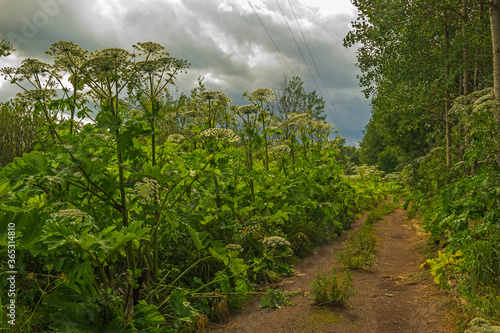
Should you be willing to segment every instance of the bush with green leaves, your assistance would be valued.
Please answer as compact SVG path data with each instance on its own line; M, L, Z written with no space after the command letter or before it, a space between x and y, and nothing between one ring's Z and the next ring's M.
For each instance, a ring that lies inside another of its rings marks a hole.
M438 253L437 257L429 259L428 263L437 283L445 288L457 291L466 299L466 311L483 316L495 316L498 308L500 284L500 268L499 264L500 252L498 234L499 230L500 208L498 199L500 192L500 174L498 170L499 152L498 146L494 143L498 135L498 124L492 112L498 103L493 100L492 89L488 88L456 99L451 112L463 119L465 141L461 151L462 156L452 156L454 165L446 166L444 157L445 149L437 148L415 162L413 167L408 167L403 173L407 188L406 206L411 203L412 211L419 209L423 216L425 230L429 232Z

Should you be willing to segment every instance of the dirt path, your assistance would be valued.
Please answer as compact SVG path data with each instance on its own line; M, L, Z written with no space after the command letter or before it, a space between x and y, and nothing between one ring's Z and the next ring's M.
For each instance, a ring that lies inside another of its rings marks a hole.
M370 270L358 270L353 273L354 285L357 289L357 294L349 300L347 307L319 307L312 304L312 297L299 295L290 299L294 306L286 307L279 309L259 308L259 300L257 299L232 315L229 323L224 325L210 324L206 332L342 332L359 332L363 333L376 332L390 333L395 332L407 333L414 332L453 332L452 327L444 322L445 314L442 309L438 289L427 279L423 279L419 266L424 261L419 250L424 237L416 221L409 221L402 210L398 210L375 223L377 236L376 262ZM366 218L365 214L353 226L352 230L336 240L332 244L319 248L314 256L308 257L294 267L298 275L285 279L279 287L281 291L294 291L300 288L305 291L310 291L310 284L320 271L330 272L331 267L342 266L332 257L332 250L341 250L349 234L360 229Z

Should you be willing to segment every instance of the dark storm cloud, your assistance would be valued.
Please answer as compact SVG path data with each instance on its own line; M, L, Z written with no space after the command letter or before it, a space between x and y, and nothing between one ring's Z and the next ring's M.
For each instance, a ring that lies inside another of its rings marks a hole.
M73 2L68 0L0 0L0 32L9 40L17 42L15 56L19 59L27 57L40 57L52 43L61 40L71 40L89 50L118 46L132 51L132 45L140 41L152 41L164 45L173 57L182 58L192 63L187 75L179 76L177 82L180 90L187 93L196 86L197 76L204 76L207 88L226 92L239 104L247 102L241 100L241 93L263 87L274 88L285 75L292 75L256 16L245 1L228 0L222 1L176 0L128 1L122 0ZM295 0L291 1L319 71L334 105L327 110L328 119L338 127L337 113L344 126L340 128L351 144L362 138L361 132L369 118L369 107L360 90L356 77L357 71L353 52L342 48L342 39L349 30L349 22L354 18L348 14L324 15L316 8L306 6ZM280 1L281 7L316 80L318 88L314 83L275 1L266 0L261 3L254 0L254 7L277 45L295 74L302 77L307 90L318 90L330 104L320 79L302 39L288 1ZM0 99L12 96L13 89L4 83L0 89Z

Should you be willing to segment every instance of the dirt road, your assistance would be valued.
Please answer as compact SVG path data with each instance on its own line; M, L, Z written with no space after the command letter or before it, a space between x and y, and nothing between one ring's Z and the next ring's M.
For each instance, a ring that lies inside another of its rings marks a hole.
M321 307L314 305L311 296L297 295L290 299L294 305L278 309L260 308L258 299L231 315L230 322L224 325L210 324L206 332L333 332L356 332L364 333L377 332L390 333L395 332L408 333L453 332L453 326L446 322L447 315L444 311L441 293L426 276L419 267L424 260L420 252L421 245L425 237L419 226L417 221L407 219L404 211L398 210L375 223L377 237L376 262L369 270L356 270L353 275L354 285L357 289L356 295L349 300L347 307ZM349 234L360 229L366 218L366 212L362 218L354 223L352 230L328 245L317 249L316 254L305 259L294 267L298 276L284 279L279 287L282 292L299 290L310 291L310 284L320 271L330 272L331 267L342 267L331 252L341 250Z

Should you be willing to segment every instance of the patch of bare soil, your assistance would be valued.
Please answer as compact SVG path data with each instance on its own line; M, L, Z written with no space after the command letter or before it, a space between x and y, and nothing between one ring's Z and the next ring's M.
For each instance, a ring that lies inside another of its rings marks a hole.
M278 309L260 308L258 298L232 314L229 323L223 325L209 324L206 332L360 332L364 333L375 332L391 333L428 332L453 332L453 325L446 322L447 314L444 308L440 292L426 276L419 267L424 260L420 251L421 245L426 236L421 230L417 221L407 219L403 210L397 210L375 224L377 236L376 263L368 270L356 270L353 275L354 285L357 290L356 295L349 300L347 307L321 307L314 305L312 297L306 294L294 296L290 300L294 305ZM342 250L348 235L359 230L366 219L366 212L362 218L354 223L352 229L344 234L329 245L318 248L314 255L306 258L294 267L297 273L294 277L285 278L278 288L283 292L301 290L309 292L311 283L321 271L330 272L332 267L342 267L331 252Z

